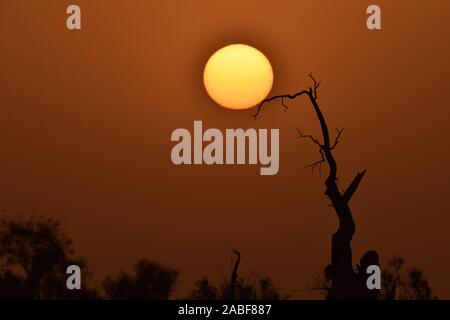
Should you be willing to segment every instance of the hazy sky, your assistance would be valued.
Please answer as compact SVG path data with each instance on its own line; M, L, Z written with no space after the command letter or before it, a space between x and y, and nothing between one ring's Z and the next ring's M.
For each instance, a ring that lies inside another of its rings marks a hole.
M85 256L97 279L129 266L142 256L178 268L181 272L178 295L183 295L198 277L205 275L218 279L220 270L229 271L232 247L242 251L242 275L254 268L271 276L282 292L302 299L310 296L300 290L330 261L330 237L337 227L337 220L325 197L321 176L301 169L318 158L317 149L305 141L297 141L295 128L296 124L306 132L319 133L311 106L303 98L290 103L286 114L276 102L266 109L256 122L251 116L253 110L233 111L220 108L207 96L202 83L203 66L214 51L229 43L246 43L263 51L272 63L276 79L272 94L299 92L309 85L307 76L310 71L323 81L318 99L331 128L347 126L337 153L340 183L348 183L357 171L365 168L369 170L351 204L358 229L353 242L355 264L366 249L378 249L384 261L398 253L410 263L423 268L438 296L450 299L450 208L448 193L450 189L449 152L450 82L450 2L446 0L422 1L309 1L293 0L161 1L77 0L82 10L82 31L68 31L65 26L66 8L72 1L1 1L0 5L0 149L0 207L29 213L32 205L37 211L61 220L68 234L75 240L77 254ZM192 130L193 120L202 120L204 128L280 128L280 170L277 176L259 176L259 166L173 166L170 157L170 133L178 127ZM369 31L365 25L367 6L376 2L382 9L382 31Z

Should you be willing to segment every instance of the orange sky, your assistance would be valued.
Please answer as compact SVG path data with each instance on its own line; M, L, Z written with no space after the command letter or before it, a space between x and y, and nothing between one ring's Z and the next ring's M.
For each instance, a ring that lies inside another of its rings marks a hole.
M263 51L273 64L275 76L273 94L297 92L308 85L307 73L312 72L323 81L318 99L331 127L347 126L337 153L341 181L347 184L357 171L365 168L369 171L351 204L358 229L353 243L355 263L366 249L377 248L384 259L400 253L410 263L422 267L439 297L450 298L450 225L448 193L450 189L450 172L444 168L450 160L448 144L450 107L450 43L450 2L446 0L420 1L375 1L382 7L383 31L369 31L365 26L365 8L374 1L307 1L293 0L161 1L77 0L82 10L82 32L65 29L65 9L72 1L1 1L0 5L0 117L2 121L0 139L0 208L29 212L32 205L40 212L59 218L75 242L77 253L86 257L97 279L130 265L142 256L176 267L181 271L178 294L183 295L195 279L205 274L217 279L220 270L230 267L231 247L237 247L243 252L242 273L254 268L271 275L281 291L299 298L309 297L301 291L317 271L329 262L330 237L338 221L324 196L320 175L301 170L319 155L313 145L296 140L295 125L310 133L317 133L317 124L310 105L303 99L290 103L288 114L275 104L255 121L251 111L233 111L217 107L206 94L202 83L203 67L212 52L229 43L247 43ZM193 120L202 120L205 128L280 128L280 170L277 176L260 176L258 166L173 166L170 159L170 133L177 128L192 128Z

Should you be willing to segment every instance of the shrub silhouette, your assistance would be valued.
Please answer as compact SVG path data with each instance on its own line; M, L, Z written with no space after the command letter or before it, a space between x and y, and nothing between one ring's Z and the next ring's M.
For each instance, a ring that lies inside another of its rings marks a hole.
M437 299L437 297L433 296L432 291L428 282L425 278L422 270L416 267L412 267L405 270L405 261L402 257L395 256L389 261L387 265L382 271L382 299L391 300L426 300Z
M211 283L207 277L202 277L195 282L194 287L189 296L188 299L199 300L213 300L217 299L232 300L273 300L288 299L288 296L282 296L279 294L270 277L262 275L255 271L254 271L247 277L241 277L238 275L238 271L241 259L241 253L236 250L232 250L236 257L230 277L224 274L219 285L217 286Z
M131 299L148 300L165 300L170 298L174 290L176 281L178 276L178 271L171 268L165 267L157 263L142 259L137 262L134 266L134 274L128 274L122 271L115 277L107 277L102 284L108 298L116 300L127 300Z

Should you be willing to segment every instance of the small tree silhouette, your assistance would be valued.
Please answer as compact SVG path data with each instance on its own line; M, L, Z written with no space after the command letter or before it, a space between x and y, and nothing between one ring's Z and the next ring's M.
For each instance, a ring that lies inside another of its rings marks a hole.
M428 282L424 277L422 270L415 267L408 268L406 271L404 267L405 261L402 257L395 256L390 260L385 268L383 268L382 277L382 285L383 289L381 298L387 300L425 300L438 299L433 294Z
M356 227L349 204L351 199L357 190L362 180L366 173L366 170L359 172L345 190L341 192L338 185L338 166L333 154L334 150L338 144L344 129L336 129L337 134L332 142L328 126L324 116L318 104L318 92L321 82L318 82L310 73L309 77L314 85L308 89L292 94L277 95L262 101L259 105L256 113L253 117L257 118L261 111L263 106L272 101L279 100L286 111L288 108L285 103L286 99L294 99L298 97L305 96L308 98L314 110L320 125L322 136L321 140L308 134L304 134L298 129L299 138L304 138L308 139L318 147L320 155L319 160L305 167L313 170L317 168L321 170L323 163L328 166L328 176L325 180L325 194L331 202L339 221L339 227L332 237L331 246L331 265L326 269L327 275L331 281L331 287L328 291L327 299L352 299L365 298L369 299L376 298L365 289L365 272L355 273L352 263L352 256L351 241L355 233ZM369 251L361 260L360 271L367 265L374 264L378 264L378 255L373 251Z
M115 278L111 277L107 277L103 282L103 287L109 299L120 300L130 300L135 299L144 300L165 300L169 299L174 290L176 280L179 272L171 268L165 267L157 263L142 259L137 262L134 266L134 274L128 274L122 271Z

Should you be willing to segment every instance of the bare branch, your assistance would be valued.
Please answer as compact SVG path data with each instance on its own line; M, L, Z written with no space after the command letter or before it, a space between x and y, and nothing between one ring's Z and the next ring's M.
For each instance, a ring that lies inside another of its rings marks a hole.
M321 159L311 164L304 167L304 171L305 170L310 168L313 173L318 166L320 176L322 176L322 165L326 162L322 147L319 150L319 151L321 155Z
M274 101L278 99L282 99L282 104L286 111L288 107L284 104L284 99L288 99L292 100L299 96L307 94L309 94L309 91L305 90L301 91L292 95L288 94L284 95L279 95L268 98L262 101L258 106L257 111L253 116L256 119L260 112L264 104L268 103L269 102Z
M321 170L322 166L325 161L325 160L320 159L322 160L318 160L318 161L304 167L304 170L308 169L312 169L311 170L313 173L314 171L318 166L319 170L321 176Z
M284 108L284 112L286 112L288 110L288 106L286 105L285 105L284 101L284 97L281 98L281 103Z
M350 201L351 198L356 191L360 183L367 171L368 170L364 170L364 171L357 173L357 174L353 181L352 181L347 189L343 195L343 200L347 202Z
M322 165L326 162L325 157L323 151L324 146L320 142L318 139L309 134L303 134L301 130L297 127L296 128L296 129L298 133L298 137L299 139L306 138L310 139L313 143L319 146L319 151L321 155L321 159L315 162L304 167L304 171L305 170L310 168L314 173L314 171L318 166L319 170L320 176L322 176Z
M306 135L302 133L302 132L297 126L296 129L299 135L298 138L302 139L303 138L309 138L310 140L321 148L323 148L323 146L319 141L318 139L313 137L312 135L306 134Z
M345 127L340 128L342 129L336 129L338 128L334 129L337 131L337 135L334 143L330 148L330 150L332 150L336 147L339 142L339 138L340 138L345 128Z
M314 76L310 72L309 76L312 80L314 85L314 87L313 89L309 88L311 89L309 90L313 92L313 96L316 101L317 97L317 91L319 88L321 84L321 81L317 81Z
M313 82L314 87L309 89L310 90L303 90L292 95L288 94L282 95L278 95L268 98L264 100L258 105L256 113L252 116L256 119L260 113L263 106L265 104L269 102L274 101L278 99L281 99L282 106L284 107L284 111L287 111L288 107L284 104L284 99L288 99L292 100L298 97L304 95L308 95L312 101L317 99L317 91L321 85L321 81L317 81L314 76L310 72L309 77Z

